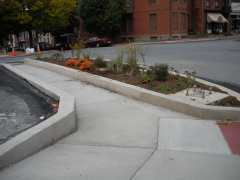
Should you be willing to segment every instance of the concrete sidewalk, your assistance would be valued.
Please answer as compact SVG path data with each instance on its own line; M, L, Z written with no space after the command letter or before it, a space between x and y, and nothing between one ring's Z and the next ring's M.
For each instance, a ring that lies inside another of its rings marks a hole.
M27 65L16 65L18 69L71 94L75 96L77 101L76 105L78 122L79 127L77 132L63 139L56 144L0 172L0 180L11 180L15 179L22 180L66 180L64 179L74 180L85 179L96 180L102 179L107 180L150 179L161 179L176 180L181 179L190 180L194 179L217 180L240 180L240 157L232 154L219 128L214 121L200 121L194 118L159 107L154 106L133 100L100 88L98 88L52 72Z

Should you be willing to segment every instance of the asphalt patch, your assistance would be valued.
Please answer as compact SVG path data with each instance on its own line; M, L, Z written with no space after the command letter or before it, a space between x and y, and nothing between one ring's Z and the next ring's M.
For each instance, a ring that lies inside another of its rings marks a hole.
M30 84L30 83L11 72L2 66L0 66L0 144L1 144L20 133L40 123L45 120L56 112L54 109L56 104L58 104L57 100L54 99L48 96Z

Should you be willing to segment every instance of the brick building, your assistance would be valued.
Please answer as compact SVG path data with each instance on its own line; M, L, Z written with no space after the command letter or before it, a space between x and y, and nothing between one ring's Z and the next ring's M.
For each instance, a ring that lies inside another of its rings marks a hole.
M228 22L227 18L224 17L225 8L228 4L228 0L127 0L127 12L124 23L122 33L123 37L131 38L144 39L150 38L153 39L157 39L172 36L183 36L189 34L190 32L201 33L211 33L222 32L226 31L226 27Z

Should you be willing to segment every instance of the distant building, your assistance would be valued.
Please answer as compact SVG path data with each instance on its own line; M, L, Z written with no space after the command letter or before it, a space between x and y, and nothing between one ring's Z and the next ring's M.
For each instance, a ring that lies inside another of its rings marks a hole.
M189 31L190 3L189 5L190 0L132 0L128 0L128 11L125 23L123 27L123 35L127 37L140 38L146 38L157 39L160 37L162 38L171 36L172 35L187 35Z
M199 29L196 29L196 32L201 32L201 33L205 32L209 34L215 33L213 34L224 33L228 33L230 30L229 15L230 17L230 4L229 0L195 0L195 2L201 2L203 7L200 10L203 15L203 18L197 23L201 23L202 25L203 26ZM195 4L195 8L196 8L200 7L200 4Z
M232 0L231 7L232 11L231 14L232 30L232 31L236 33L240 33L240 0Z
M221 33L228 32L229 24L229 20L228 22L230 12L229 10L230 4L228 0L127 0L127 12L123 26L122 31L122 36L126 38L143 39L155 39L166 38L170 36L184 36L190 33Z
M37 50L37 45L39 44L43 45L48 45L49 47L53 47L54 45L54 37L51 33L37 34L36 31L31 31L32 35L32 37L33 43L31 47L30 38L29 32L25 31L23 32L21 32L16 35L11 34L9 35L9 39L8 46L12 48L13 47L20 50L24 50L27 48L31 48L29 47L36 48Z

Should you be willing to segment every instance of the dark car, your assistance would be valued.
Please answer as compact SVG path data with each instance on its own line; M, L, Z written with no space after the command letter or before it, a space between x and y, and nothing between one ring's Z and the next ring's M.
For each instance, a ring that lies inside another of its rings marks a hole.
M103 47L110 46L112 45L112 41L108 38L101 38L97 37L93 37L89 39L88 39L85 44L86 47Z
M56 42L54 49L59 50L70 50L71 48L70 43L60 42Z
M65 33L67 34L62 34L56 37L55 42L55 49L59 50L63 49L64 50L69 50L71 49L71 45L74 40L74 34L70 33Z
M52 49L52 45L48 44L50 43L45 42L42 42L38 43L40 50L43 51L51 50ZM35 51L39 50L38 49L38 47L36 44L34 47Z

